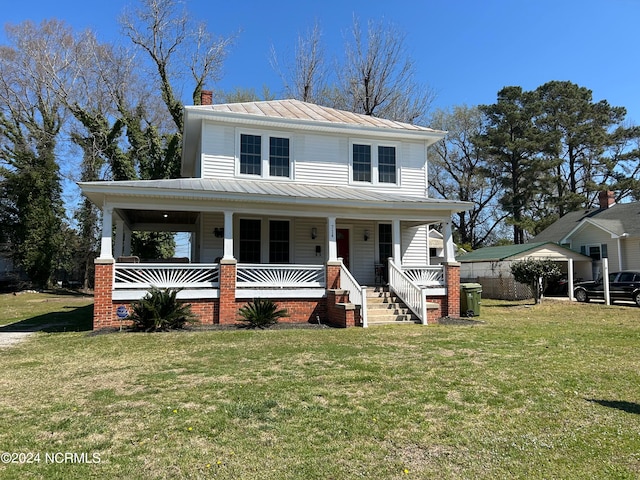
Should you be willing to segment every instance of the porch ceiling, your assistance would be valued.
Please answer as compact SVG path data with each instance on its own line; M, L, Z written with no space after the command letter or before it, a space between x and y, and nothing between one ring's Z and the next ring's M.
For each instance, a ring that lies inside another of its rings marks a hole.
M152 210L147 210L119 209L117 214L130 225L145 224L188 225L192 225L196 223L199 213L197 212L186 211Z

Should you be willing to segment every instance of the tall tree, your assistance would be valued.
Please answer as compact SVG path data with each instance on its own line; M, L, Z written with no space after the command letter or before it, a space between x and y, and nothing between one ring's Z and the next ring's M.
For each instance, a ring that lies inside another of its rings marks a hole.
M591 90L568 81L552 81L540 86L533 92L542 108L534 122L540 130L554 134L558 143L557 158L553 159L555 166L553 173L553 191L549 192L548 207L553 209L559 217L580 207L589 206L590 201L615 170L621 157L607 154L622 139L629 136L622 124L627 111L622 107L612 107L605 99L594 103Z
M432 148L429 165L429 186L439 196L443 198L472 202L474 206L470 211L459 212L453 219L457 244L466 248L475 249L494 240L506 215L501 209L497 200L500 187L499 178L492 175L488 161L484 153L475 142L476 138L482 134L483 123L481 115L477 107L457 106L449 110L437 110L431 117L429 123L431 127L449 132L444 141L436 143Z
M543 183L544 175L553 165L548 162L547 158L557 158L557 145L556 136L552 133L542 131L535 126L534 120L540 113L540 104L531 92L524 92L520 86L504 87L498 94L496 104L478 106L485 118L485 131L477 137L477 143L487 154L492 166L493 175L501 179L502 191L500 202L502 209L510 214L506 221L513 227L513 242L517 244L524 243L527 239L526 232L532 229L534 221L529 211L538 192L545 187Z
M0 47L0 136L2 143L0 150L0 195L2 199L0 214L0 222L11 245L14 262L24 269L32 282L41 287L45 287L51 282L61 241L60 236L64 214L61 197L60 174L56 158L57 141L64 119L64 112L58 99L47 87L45 64L57 69L65 69L66 56L60 54L62 45L58 44L60 29L59 23L46 24L41 31L32 22L26 22L22 28L8 25L5 30L10 45Z

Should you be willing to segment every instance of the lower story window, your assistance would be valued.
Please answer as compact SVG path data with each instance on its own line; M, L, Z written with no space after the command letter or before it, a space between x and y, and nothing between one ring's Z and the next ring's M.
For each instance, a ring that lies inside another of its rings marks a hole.
M240 219L239 248L239 261L243 263L261 263L261 221L252 219Z
M289 221L272 220L269 224L269 263L289 263L290 257L289 253L290 249L289 241L290 235L290 225Z

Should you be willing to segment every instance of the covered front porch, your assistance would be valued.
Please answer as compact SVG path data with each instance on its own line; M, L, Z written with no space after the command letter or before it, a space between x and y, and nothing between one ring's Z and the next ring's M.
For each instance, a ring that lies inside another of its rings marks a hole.
M103 183L83 184L83 190L95 201L101 201L103 208L103 229L100 255L96 262L96 299L94 315L94 329L121 325L128 304L143 297L151 287L180 289L179 297L189 302L204 324L236 323L238 308L255 298L272 298L289 311L291 322L325 322L343 326L356 325L367 326L365 287L384 284L397 293L423 324L443 316L457 316L459 300L459 267L455 262L450 221L452 202L422 200L434 208L426 210L415 205L387 204L378 200L375 207L368 201L344 199L340 202L329 199L319 202L306 198L283 202L261 196L259 202L234 197L207 201L182 192L182 198L172 198L172 190L166 188L163 196L151 195L144 182L112 182L120 184L127 183L146 195L106 195ZM132 231L162 231L187 232L191 238L188 255L170 259L143 259L131 255L131 235ZM444 262L433 265L429 256L428 225L441 224L444 237ZM427 312L427 301L439 308Z

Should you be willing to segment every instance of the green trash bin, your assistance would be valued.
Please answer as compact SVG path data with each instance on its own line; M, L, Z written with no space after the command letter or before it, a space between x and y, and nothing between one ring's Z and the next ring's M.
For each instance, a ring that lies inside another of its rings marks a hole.
M472 317L480 315L480 310L482 287L480 283L460 283L460 292L461 296L460 301L460 314L464 317Z

